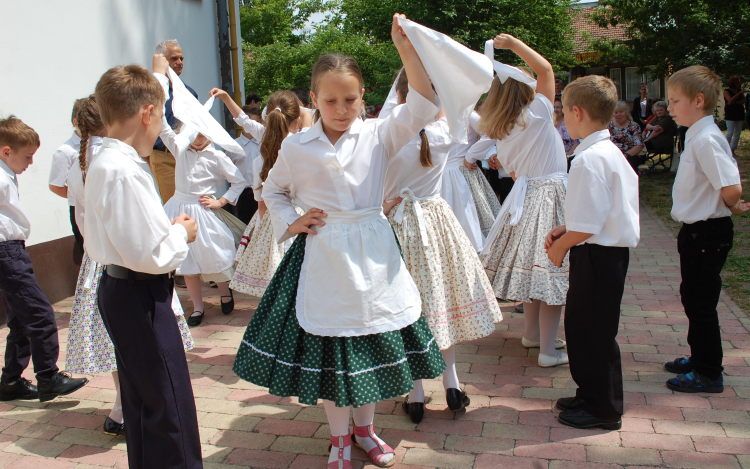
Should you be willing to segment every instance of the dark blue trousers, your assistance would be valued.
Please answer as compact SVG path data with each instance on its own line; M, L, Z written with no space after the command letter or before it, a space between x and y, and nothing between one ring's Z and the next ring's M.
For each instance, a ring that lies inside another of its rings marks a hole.
M8 320L9 333L6 341L5 364L0 379L7 384L20 378L32 358L37 379L49 379L59 370L56 364L59 354L58 335L54 312L46 296L37 283L30 258L26 250L24 241L0 241L0 290Z
M130 469L202 469L202 461L195 402L182 341L172 307L173 282L169 280L130 281L112 278L105 273L102 277L99 290L99 306L103 321L115 347L122 398L129 465Z

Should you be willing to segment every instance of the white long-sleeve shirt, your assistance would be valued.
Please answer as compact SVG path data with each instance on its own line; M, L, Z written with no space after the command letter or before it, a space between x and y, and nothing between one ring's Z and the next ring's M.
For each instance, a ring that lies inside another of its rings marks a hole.
M480 115L473 110L469 118L469 127L467 131L467 143L465 144L457 142L454 142L449 152L448 159L448 166L452 167L463 164L463 160L472 147L476 144L480 135L478 129L478 125L480 121ZM474 163L476 160L469 162Z
M186 229L180 224L172 224L165 213L147 163L138 155L134 148L116 139L104 138L100 152L88 168L85 195L86 216L84 220L84 234L89 257L99 263L106 265L115 264L138 272L161 274L175 270L186 258L188 251Z
M30 233L30 223L20 203L18 187L17 175L0 159L0 242L15 240L27 240Z
M78 157L76 157L74 163L70 168L67 176L68 198L75 207L75 220L79 229L83 234L84 228L85 206L85 189ZM86 158L87 166L90 166L95 157L101 149L103 140L101 137L91 136L88 141Z
M356 118L351 126L333 146L324 133L321 119L305 132L294 134L283 141L278 159L264 183L262 196L270 211L275 214L275 232L280 242L287 238L286 228L300 217L291 201L292 197L305 212L315 207L326 211L351 211L381 206L383 201L385 177L389 158L394 156L419 133L423 126L433 120L439 109L434 103L411 89L407 97L407 104L398 106L388 118L363 121Z
M238 168L246 181L251 184L253 180L253 163L255 159L260 157L260 143L254 138L249 138L243 134L234 140L243 148L244 152L242 155L235 153L227 152L227 155Z
M185 149L179 147L177 143L177 135L163 117L160 137L165 145L175 157L176 162L175 171L175 188L177 192L198 196L206 195L211 196L216 194L225 179L230 183L230 187L223 195L231 204L235 204L242 191L249 185L237 167L227 155L210 144L199 152L189 147Z

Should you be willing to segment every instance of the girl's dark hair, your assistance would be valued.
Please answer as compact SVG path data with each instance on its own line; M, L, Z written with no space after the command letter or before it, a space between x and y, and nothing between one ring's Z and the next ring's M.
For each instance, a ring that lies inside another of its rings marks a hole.
M311 81L311 90L314 94L318 95L320 81L325 74L334 72L350 74L358 80L361 89L364 89L364 79L358 63L353 57L343 55L336 53L330 53L321 55L313 67ZM319 119L320 113L316 108L313 118L315 123Z
M81 141L79 155L79 163L84 184L86 178L88 141L90 136L99 136L103 135L106 129L101 119L98 105L94 94L82 99L80 105L76 118L79 130L81 134Z
M734 90L741 88L741 80L739 76L738 75L734 75L729 78L728 82L727 87Z
M420 145L420 162L423 167L435 167L431 159L431 155L429 141L424 129L420 133L421 142ZM408 78L405 69L402 68L398 76L396 83L396 90L399 92L401 100L406 100L406 97L409 91L408 82Z
M265 123L266 130L260 146L260 152L263 159L263 164L260 176L262 181L265 181L269 172L273 167L277 159L282 142L289 134L291 124L300 117L300 102L296 95L289 91L280 91L273 94L268 98L267 105L267 113Z

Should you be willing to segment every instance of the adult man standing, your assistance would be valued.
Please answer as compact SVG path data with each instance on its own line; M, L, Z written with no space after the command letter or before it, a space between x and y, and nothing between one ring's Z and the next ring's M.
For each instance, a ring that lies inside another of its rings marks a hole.
M175 194L175 159L159 138L154 145L152 154L149 159L150 168L160 192L161 199L164 204ZM170 67L179 77L182 73L184 64L184 56L181 47L176 39L169 39L158 44L155 50L155 54L162 54L167 58ZM174 117L172 106L172 87L170 83L169 98L166 102L164 115L171 127L176 130L182 123ZM198 99L198 94L186 84L186 88Z

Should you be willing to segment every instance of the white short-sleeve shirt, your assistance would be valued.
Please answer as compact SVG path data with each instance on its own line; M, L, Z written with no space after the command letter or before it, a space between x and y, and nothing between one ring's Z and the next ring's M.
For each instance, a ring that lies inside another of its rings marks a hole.
M737 163L731 154L731 150L724 136L714 121L713 116L706 116L695 123L687 130L685 148L680 157L680 161L672 192L673 199L672 218L679 222L692 223L731 215L730 209L725 205L720 191L723 187L740 184L741 180Z
M19 196L17 175L0 159L0 242L15 240L26 240L30 233L30 223L20 203Z
M606 246L635 248L640 240L638 178L621 152L610 140L609 130L605 129L587 136L576 149L570 171L564 208L567 230L593 234L583 243L596 244Z
M66 187L67 181L67 176L70 169L77 161L78 155L80 150L81 138L74 132L70 138L53 153L49 179L49 185L60 187ZM68 198L69 206L74 206L75 204L72 199Z

